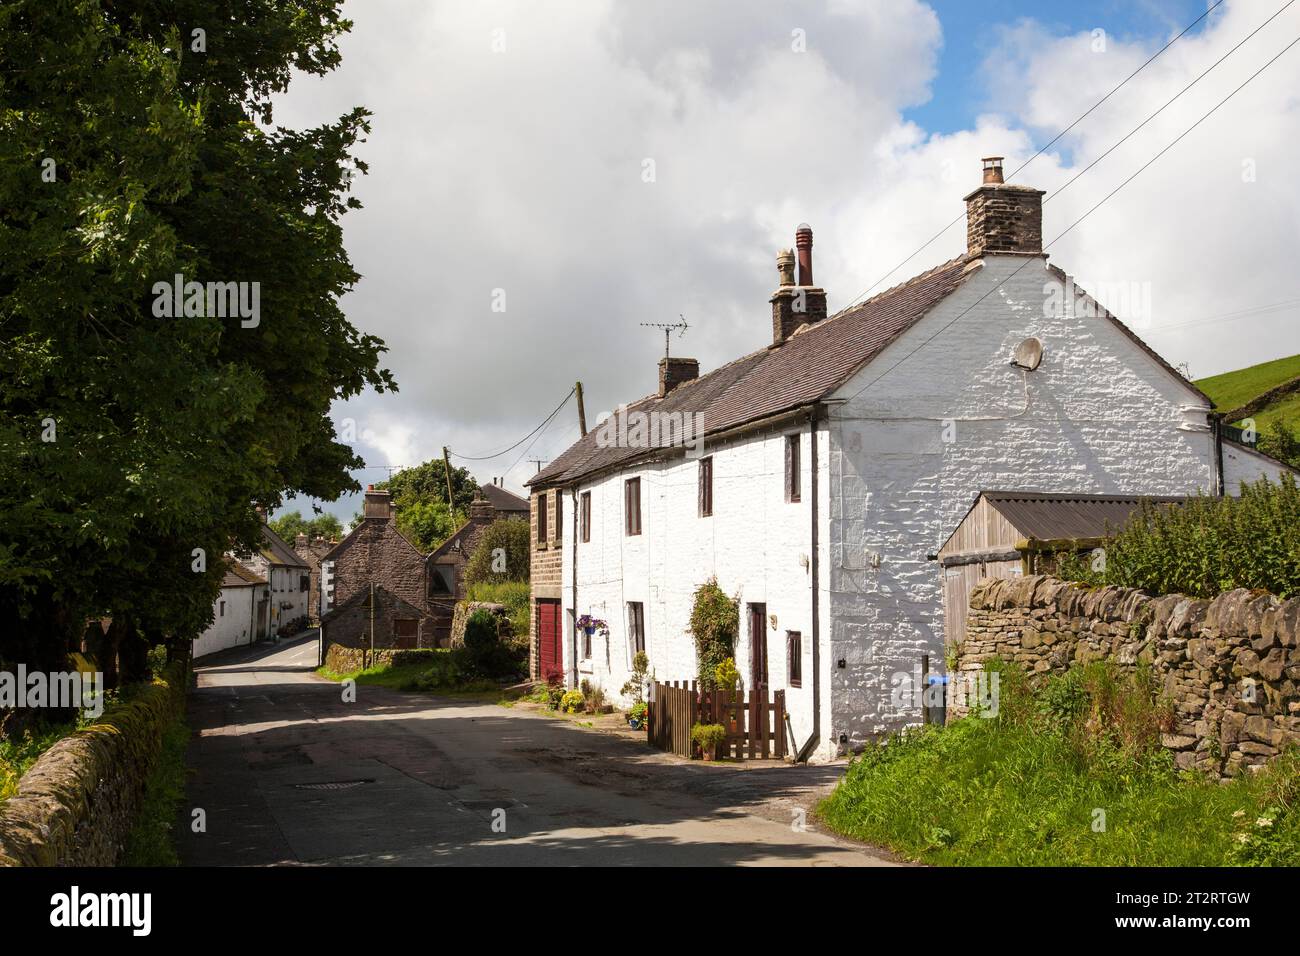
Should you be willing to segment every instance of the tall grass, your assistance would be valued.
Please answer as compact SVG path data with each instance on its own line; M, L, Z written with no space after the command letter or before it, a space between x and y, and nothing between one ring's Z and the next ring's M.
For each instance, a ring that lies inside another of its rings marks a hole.
M944 865L1124 865L1199 866L1260 863L1300 865L1300 756L1292 750L1264 772L1223 785L1197 773L1175 771L1170 755L1159 746L1159 734L1168 722L1168 705L1154 696L1148 675L1124 676L1103 661L1051 679L1038 691L1015 669L1003 666L997 717L968 717L945 728L926 727L871 746L855 759L837 790L820 805L818 813L831 828L850 836L890 847L907 857Z

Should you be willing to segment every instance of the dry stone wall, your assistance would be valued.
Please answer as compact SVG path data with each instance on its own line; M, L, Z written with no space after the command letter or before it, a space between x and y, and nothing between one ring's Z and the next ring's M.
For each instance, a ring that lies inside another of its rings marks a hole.
M1300 598L1283 601L1267 592L1238 589L1207 601L1176 595L1154 597L1141 591L1111 587L1090 588L1043 576L981 581L971 592L967 638L958 651L958 671L979 671L990 658L1020 663L1030 674L1060 673L1079 663L1105 658L1127 667L1148 663L1175 709L1176 726L1162 738L1180 768L1200 768L1227 777L1264 762L1289 745L1300 745Z
M164 683L155 683L141 690L130 702L106 712L102 720L54 743L23 775L16 793L0 804L0 866L111 866L117 864L140 807L147 780L161 750L163 733L183 707L187 672L182 664L169 666Z

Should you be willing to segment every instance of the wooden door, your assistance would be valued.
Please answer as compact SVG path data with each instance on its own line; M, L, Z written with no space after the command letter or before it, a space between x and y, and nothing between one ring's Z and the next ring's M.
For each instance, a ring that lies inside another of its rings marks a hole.
M764 692L768 686L768 678L766 613L765 604L750 604L751 681L750 686L755 691Z
M563 678L562 634L560 602L556 600L537 599L536 604L537 631L539 638L539 677L544 681Z

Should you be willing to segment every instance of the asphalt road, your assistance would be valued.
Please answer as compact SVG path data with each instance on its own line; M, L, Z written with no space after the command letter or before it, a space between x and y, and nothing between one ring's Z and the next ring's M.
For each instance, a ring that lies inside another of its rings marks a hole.
M312 674L317 654L314 634L295 643L255 648L201 667L188 710L193 733L180 842L182 859L188 865L792 865L890 865L880 853L794 823L836 780L843 767L705 765L677 760L634 741L490 703L469 702L361 686L353 703L344 703L341 686ZM203 832L194 832L195 809L202 810Z

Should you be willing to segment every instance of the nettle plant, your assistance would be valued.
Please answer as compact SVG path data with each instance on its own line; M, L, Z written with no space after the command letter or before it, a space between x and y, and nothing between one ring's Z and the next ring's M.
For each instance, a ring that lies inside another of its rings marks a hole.
M736 638L739 632L739 599L728 596L718 584L715 577L698 587L695 593L689 629L695 641L698 671L698 681L701 689L711 689L717 686L718 667L733 657Z

